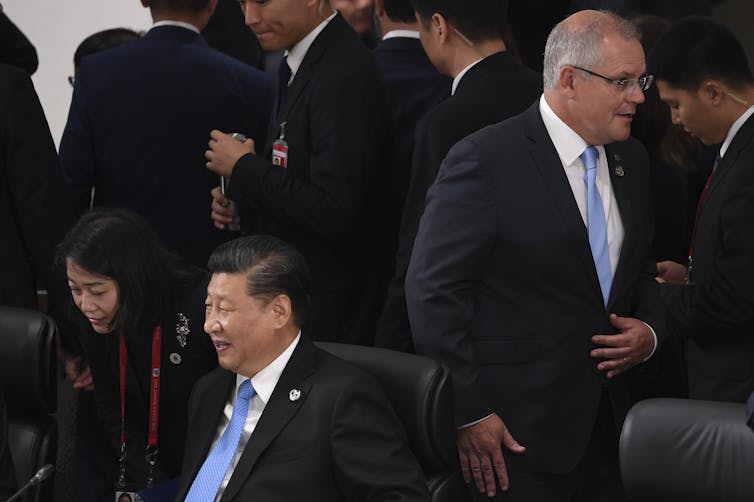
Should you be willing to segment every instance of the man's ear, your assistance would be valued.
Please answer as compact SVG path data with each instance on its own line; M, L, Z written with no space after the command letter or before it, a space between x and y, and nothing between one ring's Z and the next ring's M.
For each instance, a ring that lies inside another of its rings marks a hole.
M208 5L209 14L211 17L214 13L216 9L218 2L218 0L210 0L210 1Z
M701 84L699 92L700 97L705 101L716 106L721 103L726 93L725 87L718 80L706 80Z
M375 15L378 17L382 17L384 14L384 0L374 0L374 7Z
M566 65L561 67L558 74L558 83L560 88L564 90L566 94L571 98L575 92L576 82L576 69L570 66Z
M140 0L143 7L148 8L150 7L150 1L148 0Z
M284 294L279 294L272 300L270 305L274 328L279 329L285 326L289 322L292 317L292 304L290 298Z
M430 30L433 35L437 37L440 42L443 43L447 41L450 31L450 27L446 20L442 15L438 13L434 13L430 19Z

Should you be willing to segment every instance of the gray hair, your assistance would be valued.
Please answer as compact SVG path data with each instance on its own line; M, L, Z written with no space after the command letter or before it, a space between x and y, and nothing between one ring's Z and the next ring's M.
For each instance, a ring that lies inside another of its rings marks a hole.
M567 19L557 24L548 36L545 49L543 67L543 85L545 90L553 89L557 85L560 69L566 65L574 65L589 69L599 66L602 61L602 42L604 37L611 33L616 33L626 39L639 39L639 35L634 25L629 21L618 16L611 12L602 10L592 23L577 25Z

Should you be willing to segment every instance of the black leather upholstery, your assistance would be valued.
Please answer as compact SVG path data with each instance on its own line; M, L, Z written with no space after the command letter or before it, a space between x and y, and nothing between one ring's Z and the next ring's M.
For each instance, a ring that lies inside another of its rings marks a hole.
M57 450L57 427L55 419L51 414L55 412L57 402L55 340L57 329L52 319L36 311L0 306L0 381L4 386L4 392L9 418L9 444L15 467L19 487L23 486L39 468L46 464L54 464ZM27 502L48 502L53 500L54 476L50 476L45 482L29 491L23 500Z
M344 344L319 342L317 346L360 368L370 374L380 382L395 411L406 429L410 447L422 466L433 502L457 502L466 498L465 489L459 473L454 431L450 374L446 367L426 357L378 348Z
M620 460L623 482L631 500L639 502L672 501L695 502L723 501L727 502L754 501L754 433L746 425L747 416L745 404L675 399L650 399L639 403L631 409L624 423L620 440Z

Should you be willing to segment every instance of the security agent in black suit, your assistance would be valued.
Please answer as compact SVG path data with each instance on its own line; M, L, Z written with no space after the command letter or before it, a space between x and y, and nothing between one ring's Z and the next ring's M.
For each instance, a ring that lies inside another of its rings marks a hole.
M464 477L480 492L504 501L625 500L618 471L617 431L631 403L625 373L649 358L657 345L651 326L662 335L651 247L651 206L647 152L634 140L629 140L631 117L651 80L645 75L644 54L632 24L607 13L583 10L560 23L551 33L544 56L544 96L522 114L468 136L451 149L429 191L406 280L407 301L416 349L449 365L453 376L459 456ZM596 149L595 182L588 189L582 157L590 145ZM588 228L594 232L601 214L603 234L593 255Z
M387 273L382 246L381 217L384 189L390 178L383 175L391 160L390 112L373 58L353 31L325 0L309 1L276 0L264 3L245 1L246 22L255 32L264 50L288 50L286 61L291 75L288 86L281 85L279 106L266 146L256 145L253 138L242 144L221 131L213 131L207 154L207 168L231 179L225 199L217 188L213 192L213 217L217 225L222 227L229 222L228 198L241 207L241 224L247 233L269 233L290 242L306 257L312 272L312 308L305 328L311 338L370 344L372 339L380 302L379 286ZM277 140L285 143L273 152L272 143ZM286 154L285 168L280 160Z
M38 66L38 60L35 48L25 35L7 16L3 11L3 7L0 3L0 63L8 64L26 70L29 74L33 74L36 70Z
M309 277L304 257L287 244L274 237L260 235L240 238L220 246L210 257L209 268L213 274L208 288L205 328L216 348L220 367L198 382L192 394L185 457L177 500L195 502L218 499L223 502L252 500L319 501L425 501L429 498L418 463L407 447L405 434L378 383L359 370L315 347L300 327L307 313ZM224 444L229 455L220 454Z
M434 181L443 159L453 145L468 134L522 112L540 95L542 89L541 76L515 62L507 50L502 38L502 27L506 18L507 2L502 0L485 0L470 2L459 0L414 0L414 4L419 22L422 43L431 61L440 72L454 79L452 97L431 110L417 126L410 181L401 223L395 272L388 289L388 294L378 326L376 345L399 350L412 351L413 347L405 302L404 280L419 222L424 209L427 189Z
M754 387L754 225L754 81L744 49L727 28L709 19L693 16L678 22L659 39L649 58L650 69L656 74L660 96L670 107L672 120L708 145L720 144L719 159L700 198L690 252L690 267L669 261L658 263L661 280L674 284L662 289L668 304L668 329L688 340L686 354L690 398L744 402Z
M410 177L416 127L419 121L428 111L450 95L451 79L437 71L427 56L421 44L418 23L410 0L375 0L375 17L383 37L373 53L382 77L392 111L395 136L395 161L387 172L393 179L390 192L389 212L383 218L389 218L391 230L388 236L391 240L388 246L392 271L397 242L398 229Z

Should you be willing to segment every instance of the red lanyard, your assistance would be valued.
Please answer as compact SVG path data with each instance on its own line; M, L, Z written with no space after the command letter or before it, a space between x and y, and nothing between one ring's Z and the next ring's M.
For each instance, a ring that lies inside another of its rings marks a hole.
M707 192L718 167L721 157L717 155L713 168L707 179L699 198L697 206L689 250L686 277L686 282L690 284L691 276L691 271L693 267L694 247L694 243L696 235L697 227L701 211L701 208L706 197Z
M158 440L159 410L161 359L161 345L162 331L160 325L153 328L152 341L150 383L150 395L148 427L147 460L150 465L148 484L150 487L153 480L152 472L156 459ZM119 369L120 391L121 419L121 471L119 479L121 485L125 480L125 447L126 443L125 428L125 396L126 384L127 348L122 334L119 338Z

